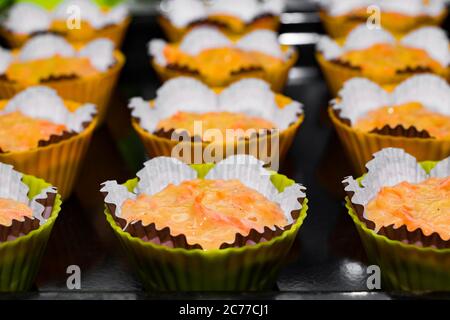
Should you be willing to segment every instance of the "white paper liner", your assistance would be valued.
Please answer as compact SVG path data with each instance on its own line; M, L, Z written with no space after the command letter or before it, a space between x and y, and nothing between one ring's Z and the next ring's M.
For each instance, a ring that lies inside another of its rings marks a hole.
M29 61L41 59L51 58L58 55L65 57L71 57L75 56L76 52L72 45L63 37L51 34L43 34L32 38L24 44L20 51L19 56L19 61Z
M449 42L445 31L436 27L422 27L422 28L415 30L411 32L401 39L401 43L406 46L423 49L435 60L439 62L442 66L448 66L450 63L450 57Z
M346 177L343 182L348 184L345 188L345 192L353 192L352 203L361 205L365 208L368 203L377 196L380 190L384 187L391 187L403 182L407 182L415 184L419 183L431 177L437 177L444 178L450 176L450 157L438 163L437 167L428 174L420 165L416 158L406 152L402 149L394 148L386 148L374 154L374 158L366 164L368 172L361 182L361 187L353 177Z
M270 30L256 30L244 36L236 43L236 47L242 50L247 51L254 51L264 53L271 56L276 57L280 59L285 59L284 53L283 53L279 44L277 34Z
M100 72L105 72L115 63L114 50L114 45L111 40L104 38L96 39L88 43L78 51L63 37L51 34L37 35L25 43L21 49L17 58L14 58L9 50L0 48L0 74L4 74L13 61L22 62L51 58L55 56L70 57L83 57L88 58L92 66Z
M38 200L47 198L47 193L55 193L57 192L55 187L48 187L44 189L37 195L31 199L28 198L29 187L24 183L22 181L23 175L13 169L13 166L1 163L0 164L0 198L2 198L17 201L26 204L32 209L33 217L39 220L41 226L43 224L48 220L44 217L45 207L36 200Z
M282 192L278 192L271 182L269 172L263 168L264 163L249 155L232 156L216 164L214 168L210 170L204 179L215 180L226 180L237 179L247 186L259 192L271 201L279 204L284 213L289 225L293 222L291 211L300 210L302 207L298 200L306 197L304 190L306 190L302 185L298 184L293 185L287 188ZM137 194L144 193L148 195L152 195L162 190L170 184L179 184L184 181L196 179L197 173L191 167L176 159L165 157L158 157L148 161L144 164L145 168L138 172L139 183L132 194L125 192L123 188L118 187L117 181L108 181L102 184L101 192L107 193L105 200L106 203L110 203L116 206L116 216L121 217L121 209L123 202L127 199L134 199Z
M364 50L376 44L391 43L397 42L392 35L387 31L383 29L369 29L365 24L361 24L352 30L347 37L343 46L340 46L338 43L327 36L321 36L316 47L318 51L322 53L325 59L330 60L336 59L348 52L352 50ZM447 67L450 63L450 56L449 41L444 31L437 27L427 26L416 29L404 36L398 43L408 47L422 49L433 59L444 67Z
M362 117L370 111L383 107L390 106L395 106L414 102L419 103L431 111L439 113L443 115L450 116L450 86L444 79L432 74L420 74L407 79L396 87L391 93L387 92L377 84L367 79L361 78L354 78L344 83L343 87L338 94L339 99L332 101L334 110L340 110L340 118L349 119L352 125L356 123L358 119Z
M234 44L225 35L216 28L208 27L197 27L185 35L183 39L180 44L179 49L184 52L188 54L193 56L198 54L207 49L218 48L230 47Z
M251 51L260 52L286 61L292 53L292 51L283 52L279 43L277 35L275 32L268 30L256 30L249 33L234 43L219 30L212 27L201 26L193 29L187 33L180 44L179 49L185 53L193 56L197 55L203 51L208 49L219 48L230 48L234 47L246 51ZM167 62L165 58L164 51L167 42L160 39L152 39L148 45L148 54L153 57L158 64L162 66L166 66Z
M115 44L110 40L104 38L91 41L84 47L79 51L79 56L88 58L93 66L98 70L102 72L106 72L115 62L114 53Z
M421 0L345 0L319 0L318 2L321 4L323 9L326 10L329 15L334 16L340 16L348 14L359 9L365 9L372 5L378 6L382 12L387 12L398 13L410 16L428 15L433 16L437 16L442 13L445 8L445 1L441 0L430 0L428 4Z
M257 17L266 14L270 14L278 16L284 11L286 0L267 0L263 1L251 0L216 0L209 5L204 4L201 0L164 0L161 6L163 15L175 26L179 28L185 27L194 22L207 19L209 15L216 14L221 14L228 15L239 18L246 23L249 23Z
M0 111L0 115L7 114L12 112L19 111L25 115L34 118L47 120L59 124L64 124L71 131L78 133L82 132L84 129L84 124L92 121L93 117L96 112L96 107L92 104L85 104L81 106L74 112L70 112L65 105L63 99L59 97L56 91L48 87L40 86L31 87L19 93L10 100L9 100L4 109Z
M12 6L8 13L7 17L3 23L4 27L13 32L20 34L30 34L50 30L52 22L56 20L60 20L65 21L73 17L78 11L82 21L87 21L94 29L101 29L109 25L119 24L125 20L129 15L129 11L126 5L122 4L116 6L107 11L103 12L99 6L94 1L88 0L65 0L53 10L48 10L40 6L29 3L17 3Z
M149 132L154 132L157 126L160 121L167 118L180 111L201 113L212 112L239 112L250 116L259 117L271 121L276 124L278 129L283 130L297 120L299 114L303 114L303 106L298 102L294 101L283 108L279 108L276 102L274 94L267 83L259 79L244 79L234 83L219 94L217 94L196 79L184 77L179 77L168 81L158 90L156 99L153 107L146 101L141 98L134 98L130 100L129 107L132 111L132 116L140 120L140 126Z
M5 28L19 34L30 34L36 32L45 31L49 29L51 25L52 21L51 17L48 11L41 7L30 3L17 3L11 7L6 18L2 23Z

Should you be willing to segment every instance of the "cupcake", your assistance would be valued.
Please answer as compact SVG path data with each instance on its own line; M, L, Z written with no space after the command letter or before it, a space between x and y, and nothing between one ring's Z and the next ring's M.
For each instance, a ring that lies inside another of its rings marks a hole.
M336 95L344 82L354 77L365 77L381 85L394 85L398 84L407 78L418 73L434 73L446 79L450 79L450 51L447 36L443 30L435 27L422 27L411 32L398 40L384 29L377 29L371 30L365 25L360 25L351 32L345 40L339 40L335 41L326 36L321 37L317 46L317 58L332 94Z
M159 22L166 35L170 41L179 41L193 28L197 26L213 26L218 28L224 33L229 36L239 36L255 30L264 29L277 31L280 21L280 16L284 9L285 5L285 0L267 0L263 1L253 0L216 0L207 5L204 1L198 0L167 0L162 2Z
M444 0L434 0L430 1L424 0L354 0L350 1L336 0L320 0L321 4L320 17L327 32L331 37L336 38L344 37L359 24L368 21L377 13L376 9L380 11L379 20L382 27L399 36L406 34L416 28L424 26L437 26L441 24L447 15L447 11Z
M437 162L418 163L416 159L401 149L388 148L374 154L374 159L367 163L368 174L358 180L348 177L343 182L348 196L346 200L348 209L364 244L370 263L380 267L383 286L385 290L421 291L450 291L450 158Z
M112 42L107 39L98 39L82 46L74 46L59 36L47 34L34 37L30 40L20 49L10 51L0 48L0 98L10 98L27 87L37 85L44 85L54 88L65 99L76 101L82 103L93 103L98 107L99 123L105 117L111 94L114 89L124 62L124 57L120 52L115 50Z
M271 84L273 90L278 92L282 90L287 80L289 70L295 63L297 59L297 54L293 47L279 45L276 33L268 30L257 30L239 38L229 38L219 30L211 27L198 27L187 33L181 42L173 44L169 44L159 39L152 40L149 45L149 52L152 58L152 63L157 73L163 81L182 75L194 77L213 87L224 87L237 80L250 77L262 78Z
M223 159L225 155L240 153L250 154L275 167L285 156L292 143L296 133L304 118L301 104L285 96L273 93L267 83L259 79L246 79L238 81L224 89L211 89L194 78L180 77L169 80L158 90L156 99L149 102L139 98L133 98L128 106L132 109L133 126L139 135L146 149L151 157L162 156L172 156L189 163L216 162Z
M95 106L91 104L82 104L60 98L54 89L46 87L31 87L13 97L11 100L0 100L0 162L11 164L19 171L45 179L58 188L63 198L67 198L73 189L74 183L88 147L96 122L94 117L96 110Z
M98 6L94 0L66 0L61 2L58 6L48 9L33 3L21 2L15 3L10 9L2 23L0 29L0 33L13 48L21 47L32 37L38 34L48 33L55 34L62 36L72 43L87 43L93 40L101 38L107 38L111 40L116 47L120 47L124 37L130 21L128 10L126 6L122 4L111 8L103 8Z
M28 290L32 285L39 269L40 262L53 226L60 210L61 202L60 197L55 188L44 181L35 177L24 175L14 170L12 166L0 163L0 282L0 292L15 292Z
M230 157L215 165L209 164L189 166L173 158L159 157L145 163L145 168L136 174L138 178L119 186L116 181L104 182L101 191L105 196L107 219L135 267L137 272L145 286L149 290L192 291L198 290L241 291L269 289L274 285L278 271L295 239L298 231L306 215L307 202L303 187L286 177L264 169L262 162L250 156L240 155Z
M361 78L355 78L346 82L337 99L333 101L329 109L329 114L341 140L358 174L364 173L364 164L371 159L373 153L388 147L396 147L404 149L421 161L428 160L441 160L450 155L450 85L443 79L431 74L424 74L412 77L402 83L389 92L369 80Z

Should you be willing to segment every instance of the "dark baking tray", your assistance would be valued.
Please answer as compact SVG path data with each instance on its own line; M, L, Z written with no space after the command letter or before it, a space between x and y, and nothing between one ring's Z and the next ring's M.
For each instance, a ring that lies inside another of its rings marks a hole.
M300 129L287 159L281 166L281 172L307 186L307 194L310 201L308 215L273 291L260 293L234 293L224 294L144 293L140 284L130 268L103 214L102 198L98 191L101 182L111 179L124 181L132 177L145 159L143 147L130 126L129 110L125 107L129 98L135 96L154 97L159 82L151 68L146 53L146 43L153 37L163 37L152 13L138 12L131 26L123 49L128 59L118 87L113 97L107 123L96 131L73 196L64 203L61 214L56 223L34 288L31 292L20 294L3 294L0 298L47 299L134 299L157 298L168 299L205 298L313 299L378 299L407 298L409 295L367 290L366 258L357 233L343 205L342 178L351 174L347 159L326 114L327 103L330 98L325 84L314 59L314 42L322 31L315 9L300 1L296 10L284 15L281 38L284 42L297 45L300 52L300 61L291 74L285 93L305 105L306 120ZM81 269L81 289L70 291L66 285L68 265L78 265Z

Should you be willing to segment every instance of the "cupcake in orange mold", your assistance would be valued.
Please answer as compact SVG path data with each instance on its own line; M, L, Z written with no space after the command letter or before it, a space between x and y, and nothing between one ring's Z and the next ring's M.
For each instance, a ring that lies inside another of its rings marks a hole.
M192 28L202 25L215 26L229 36L236 36L245 34L258 29L264 29L277 31L280 23L280 17L285 7L285 0L267 0L263 1L253 0L217 0L207 5L204 1L198 0L170 0L162 2L159 22L170 41L180 41Z
M134 265L146 288L152 290L187 291L202 290L237 291L260 290L269 288L273 285L280 267L306 215L307 201L303 186L278 174L265 170L263 162L246 155L230 156L216 164L188 165L176 159L167 157L157 157L145 163L145 167L137 173L137 178L122 185L113 180L103 183L101 191L105 196L107 218Z
M450 75L450 50L449 43L446 33L441 29L434 27L424 27L417 29L398 39L384 29L369 29L365 24L359 26L352 31L345 40L339 40L335 41L326 36L321 37L317 46L317 58L332 94L336 95L344 82L354 77L365 77L381 85L396 85L411 76L420 73L433 73L449 80Z
M267 162L283 160L303 119L302 105L285 96L273 93L267 83L259 79L246 79L238 81L226 88L213 90L194 78L180 77L168 81L158 90L156 99L152 101L145 101L141 98L133 98L128 106L132 109L133 124L150 156L170 156L177 157L189 163L215 162L215 158L221 160L223 156L238 153L250 154Z
M333 101L329 109L329 114L343 144L357 172L363 174L365 163L371 159L372 154L384 148L391 147L402 148L422 161L427 160L440 160L450 155L450 85L443 79L431 74L413 76L388 92L368 79L356 78L346 82L337 99Z
M152 58L152 63L157 73L163 81L179 76L189 76L197 78L212 87L224 87L237 80L250 77L263 79L270 83L274 91L281 91L286 83L289 71L297 59L297 53L293 47L280 45L276 33L268 30L257 30L239 38L230 38L215 28L202 26L194 29L187 34L180 43L169 44L159 39L152 40L149 45L149 52Z
M110 97L124 63L124 57L119 51L115 50L112 42L107 39L98 39L81 46L74 46L61 37L49 34L36 36L30 40L20 49L12 50L0 49L0 98L10 98L27 87L37 85L44 85L54 88L63 98L83 103L94 103L98 108L99 122L105 117Z
M437 26L441 24L447 15L447 10L444 0L410 0L406 1L400 0L353 0L349 1L335 0L320 0L321 7L320 16L327 33L334 38L339 38L347 36L353 29L359 25L379 16L379 21L382 27L399 36L406 34L416 28L424 26Z
M0 292L15 292L29 290L39 269L40 262L53 226L60 210L61 202L60 196L54 187L42 180L32 176L25 175L13 169L11 165L0 163L0 274L2 275L0 283Z
M347 206L363 241L370 263L380 266L383 283L390 290L421 291L450 291L450 157L438 162L428 162L418 163L414 157L401 149L387 148L374 154L374 159L367 163L368 174L356 180L349 176L343 182L347 195Z
M99 38L108 38L114 43L116 47L120 47L123 40L130 21L128 10L126 6L122 4L111 8L101 8L93 0L64 0L56 8L48 9L32 3L26 3L20 2L13 5L9 10L0 28L0 33L7 41L14 48L20 47L36 34L47 33L57 34L62 36L72 43L86 43Z
M73 188L76 177L81 166L96 124L95 114L97 109L91 104L82 104L75 102L61 99L53 89L46 87L32 87L20 93L10 100L0 100L0 162L11 164L20 171L42 178L59 188L61 195L65 198L69 196Z

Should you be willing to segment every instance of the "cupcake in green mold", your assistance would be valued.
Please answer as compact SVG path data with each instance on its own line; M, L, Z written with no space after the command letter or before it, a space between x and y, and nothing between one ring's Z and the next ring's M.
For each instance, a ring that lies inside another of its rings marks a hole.
M24 175L14 170L12 166L0 163L0 292L10 292L25 291L30 289L37 273L51 230L60 210L61 200L54 187L42 180L31 176Z
M386 148L374 154L374 159L367 163L368 174L358 179L347 178L343 181L347 195L346 205L360 235L370 263L380 266L384 289L417 292L442 291L450 291L450 158L437 162L420 162L400 148Z
M104 182L101 191L105 196L107 219L131 260L145 287L150 290L185 291L201 290L205 291L218 290L222 291L271 289L275 283L278 272L296 237L298 231L306 215L307 203L305 188L284 176L265 170L262 162L251 156L241 155L230 157L216 164L187 165L174 158L162 157L155 158L145 163L145 167L137 173L137 178L120 185L114 181Z

